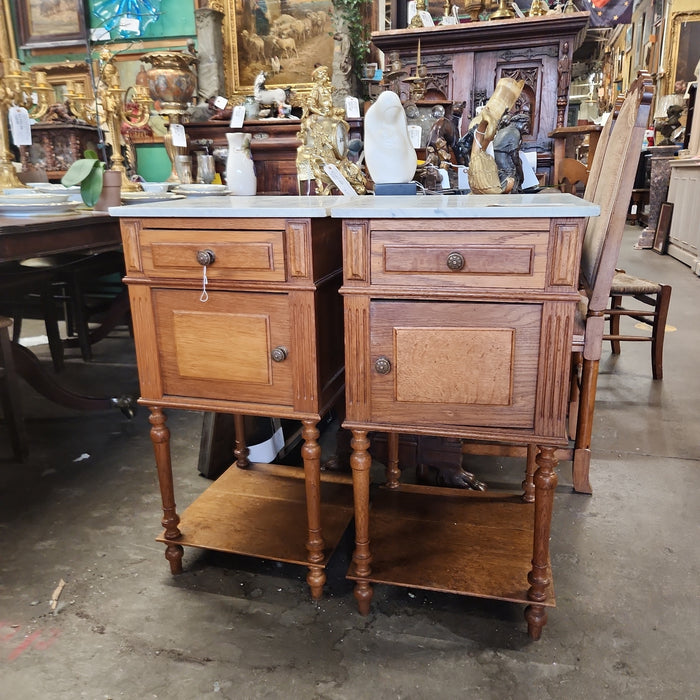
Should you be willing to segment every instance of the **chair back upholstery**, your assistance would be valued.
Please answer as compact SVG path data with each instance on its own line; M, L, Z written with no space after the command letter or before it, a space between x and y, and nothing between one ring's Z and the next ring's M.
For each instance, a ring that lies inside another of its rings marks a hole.
M609 122L603 130L592 166L586 193L588 198L600 206L600 216L590 218L587 224L582 250L580 280L582 290L588 299L588 308L584 354L587 359L599 359L602 344L604 312L607 307L612 282L618 257L644 133L647 126L653 91L651 80L647 73L641 73L629 90L614 123Z

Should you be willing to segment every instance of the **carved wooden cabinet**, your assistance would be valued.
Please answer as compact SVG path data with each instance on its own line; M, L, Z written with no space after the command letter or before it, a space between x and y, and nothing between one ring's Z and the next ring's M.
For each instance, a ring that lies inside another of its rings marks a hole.
M111 213L120 215L132 313L142 403L151 409L152 436L163 504L163 541L173 574L182 570L183 545L308 565L308 580L313 598L321 597L327 559L352 518L351 488L340 479L320 479L319 419L342 397L344 380L342 323L340 222L327 218L327 207L316 198L284 198L285 208L269 204L272 198L254 197L245 204L234 198L212 198L202 206L202 200L112 209ZM176 510L166 419L163 410L167 407L235 414L236 422L235 463L180 515ZM299 419L302 424L304 469L248 463L242 416L253 415Z
M569 195L536 195L534 199L513 195L462 198L440 197L368 197L335 208L332 213L343 218L346 379L346 426L353 434L351 463L355 490L356 548L349 576L356 581L355 593L361 612L368 613L372 581L528 603L526 614L530 636L537 639L546 620L545 607L555 605L547 546L556 476L555 447L567 443L565 420L580 248L586 213L595 214L597 207ZM483 493L395 484L373 493L370 511L368 431L507 441L538 446L538 469L530 486L535 503L523 503L518 493Z
M372 43L383 52L398 51L404 67L414 73L419 40L422 61L436 85L452 102L466 101L465 115L473 116L478 105L486 103L500 77L510 77L523 80L525 84L518 106L530 113L529 133L523 136L523 149L538 151L538 171L550 172L552 164L552 146L548 133L566 124L572 54L583 40L589 17L587 12L461 24L452 26L372 32ZM469 121L465 119L461 128L466 131Z

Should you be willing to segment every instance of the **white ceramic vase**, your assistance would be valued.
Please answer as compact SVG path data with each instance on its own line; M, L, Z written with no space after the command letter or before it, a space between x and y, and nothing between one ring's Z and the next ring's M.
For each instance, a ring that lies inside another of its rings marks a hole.
M246 133L226 133L229 150L226 165L226 185L232 195L245 196L255 195L257 190L257 181L250 151L250 135Z

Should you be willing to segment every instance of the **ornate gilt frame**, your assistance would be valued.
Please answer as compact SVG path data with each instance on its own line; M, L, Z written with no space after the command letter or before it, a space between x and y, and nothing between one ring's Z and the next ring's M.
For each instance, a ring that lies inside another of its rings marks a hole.
M224 13L223 24L223 35L224 41L223 54L225 79L228 96L233 97L234 102L241 101L244 96L253 94L253 85L240 85L239 60L237 44L238 31L236 20L236 0L216 0L215 8L221 8ZM308 93L313 85L312 82L291 84L291 88L296 93ZM270 82L266 87L289 87L288 82L283 85Z
M694 11L692 12L680 12L672 14L671 21L669 63L670 61L669 69L666 73L666 93L672 93L676 77L681 29L681 25L687 22L700 22L700 11Z

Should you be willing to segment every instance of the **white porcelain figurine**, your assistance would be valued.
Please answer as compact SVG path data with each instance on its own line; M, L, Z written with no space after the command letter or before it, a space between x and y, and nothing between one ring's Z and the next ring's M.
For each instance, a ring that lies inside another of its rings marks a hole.
M380 94L377 99L369 108L365 116L364 133L364 149L366 166L374 183L407 183L413 179L417 164L417 156L408 134L407 121L403 106L397 94L391 91L385 91Z

